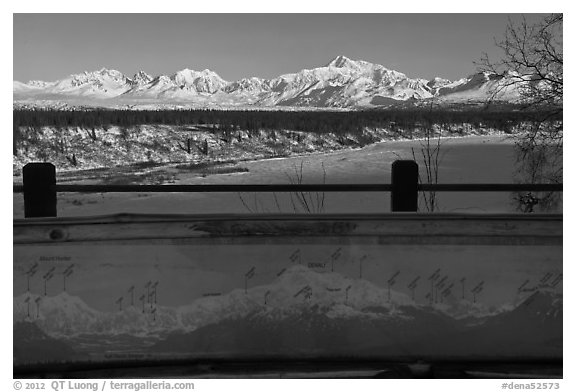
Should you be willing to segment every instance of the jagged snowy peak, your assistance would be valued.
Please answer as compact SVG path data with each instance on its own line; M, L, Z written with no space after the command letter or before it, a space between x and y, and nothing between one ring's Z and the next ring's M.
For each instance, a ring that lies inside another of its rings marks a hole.
M144 85L152 81L153 77L145 72L141 70L140 70L132 77L131 82L132 84L137 86Z
M480 101L490 99L515 102L520 98L518 85L510 83L512 75L508 75L502 76L485 72L481 72L453 82L446 84L440 87L435 91L435 95L441 101L461 102Z
M84 84L101 83L106 80L113 81L119 83L124 83L128 81L127 77L120 72L112 69L103 68L97 71L89 72L85 71L84 73L72 75L68 78L61 82L67 82L75 86L78 86Z
M330 72L334 72L336 67L341 73L349 73L355 76L361 75L368 76L373 76L378 81L385 79L392 81L402 80L407 78L405 74L392 70L390 70L381 65L361 60L353 60L344 56L340 55L330 61L325 67L319 68L315 68L315 70L323 70L327 68Z
M326 66L326 67L347 68L355 68L357 67L359 63L353 61L346 57L342 55L338 55L338 56L331 60Z
M101 93L105 95L114 96L125 90L129 85L130 80L119 71L102 68L101 70L92 72L85 72L81 74L73 75L56 83L51 87L54 91L89 93Z
M199 93L207 93L212 94L220 90L226 86L227 82L214 72L207 69L200 71L196 71L189 69L184 69L171 76L171 78L176 86L177 87L183 89L183 88L192 89Z
M255 77L245 78L230 83L225 86L224 91L228 93L240 92L257 93L265 92L270 90L270 81L263 79Z
M156 98L160 96L160 94L167 90L177 88L173 82L170 77L165 75L161 75L153 78L148 83L142 84L137 84L125 92L123 93L122 97L143 98Z
M136 88L129 91L153 91L154 89L159 91L170 88L175 87L171 78L165 75L161 75L154 78L145 85L139 86Z
M435 90L439 90L437 89L450 85L452 82L450 80L441 78L439 77L435 77L435 78L427 82L426 84L430 89Z

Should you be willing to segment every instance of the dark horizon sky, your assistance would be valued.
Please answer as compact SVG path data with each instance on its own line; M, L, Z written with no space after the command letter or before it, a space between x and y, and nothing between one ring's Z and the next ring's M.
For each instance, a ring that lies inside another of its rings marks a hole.
M228 81L253 76L268 78L305 69L322 66L338 55L380 64L410 76L430 79L436 76L454 80L469 75L477 69L474 64L485 51L494 59L501 54L493 41L502 37L509 19L520 20L519 14L14 14L13 62L14 70L13 79L26 82L30 80L57 80L74 73L97 70L103 67L119 70L129 77L141 69L153 75L171 74L184 68L197 70L210 69ZM541 16L528 14L528 21L536 21Z

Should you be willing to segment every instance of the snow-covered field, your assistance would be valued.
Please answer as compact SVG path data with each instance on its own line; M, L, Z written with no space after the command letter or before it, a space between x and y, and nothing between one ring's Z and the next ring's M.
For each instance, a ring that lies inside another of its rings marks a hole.
M417 140L405 141L391 141L373 144L359 149L347 149L325 153L314 153L283 158L247 161L227 165L228 174L212 174L172 164L167 164L133 171L130 175L142 178L154 177L161 183L190 184L262 184L289 183L302 164L303 183L323 183L325 170L325 183L390 183L390 164L397 159L411 159L413 147L418 157L422 142ZM247 193L240 195L233 193L115 194L88 194L62 193L58 196L58 216L95 215L125 212L138 213L247 213L251 210L261 212L295 212L288 194L277 194L279 209L272 194L261 194ZM468 137L444 139L442 143L442 158L439 175L439 183L514 183L515 160L513 142L503 136L470 136ZM510 193L456 193L438 193L439 212L513 212L515 208ZM325 212L389 212L390 196L386 193L367 192L363 193L325 193ZM92 180L81 179L84 174L75 175L71 172L59 175L59 182L74 183L95 183L99 179L108 178L109 183L120 183L128 181L127 173L115 168L92 173ZM23 217L23 198L21 194L14 194L14 218Z

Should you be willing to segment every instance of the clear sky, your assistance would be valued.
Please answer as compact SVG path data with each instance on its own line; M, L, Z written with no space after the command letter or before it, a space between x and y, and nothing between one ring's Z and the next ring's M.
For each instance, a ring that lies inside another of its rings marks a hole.
M130 76L141 69L153 75L170 74L184 68L199 70L209 68L228 81L253 76L270 78L283 74L324 65L338 55L378 63L413 77L431 78L438 76L454 80L475 72L474 61L479 61L483 51L496 58L500 53L494 45L494 38L502 38L509 16L517 20L520 15L498 14L14 14L13 80L26 81L35 79L50 81L87 70L92 71L104 67L118 70ZM527 19L536 20L536 16L532 13Z

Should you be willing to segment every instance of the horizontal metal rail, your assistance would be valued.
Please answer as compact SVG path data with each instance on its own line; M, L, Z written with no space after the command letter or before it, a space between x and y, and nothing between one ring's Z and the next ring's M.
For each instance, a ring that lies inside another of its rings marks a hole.
M112 192L127 193L149 192L153 193L190 192L321 192L390 192L394 189L392 184L240 184L232 185L210 184L200 185L55 185L53 189L57 192L106 193ZM563 192L563 184L506 184L498 183L496 184L417 184L418 191L457 192ZM24 185L13 185L13 193L23 193Z
M213 185L55 185L55 192L82 192L86 193L129 192L159 192L163 193L168 192L392 192L392 184L255 184L221 185L211 184ZM562 192L562 184L419 184L417 190L425 192ZM14 193L24 193L24 185L14 185Z
M418 191L457 192L563 192L563 184L497 184L418 184Z

